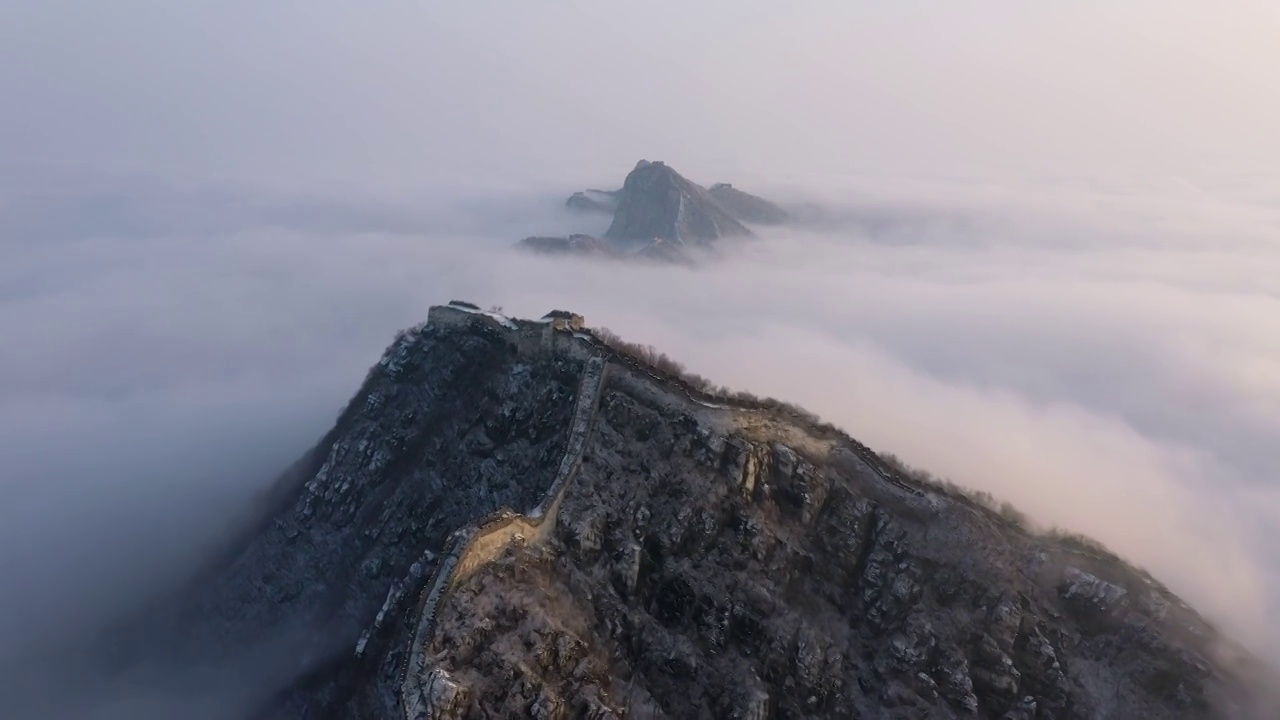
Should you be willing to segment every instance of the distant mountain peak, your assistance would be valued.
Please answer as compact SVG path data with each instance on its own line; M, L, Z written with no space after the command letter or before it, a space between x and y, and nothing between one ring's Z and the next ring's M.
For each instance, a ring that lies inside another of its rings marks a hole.
M686 178L665 162L640 159L626 177L622 188L615 190L589 189L573 193L565 202L565 208L579 213L612 215L612 223L601 238L579 235L569 237L531 236L521 241L521 247L539 252L559 254L565 253L668 263L690 263L696 261L689 248L709 249L723 238L748 238L754 236L748 225L781 225L792 221L792 215L772 201L742 191L727 183L719 183L707 188Z
M754 233L716 202L706 189L684 177L663 162L640 160L625 180L613 222L605 234L606 238L617 240L650 240L658 238L690 245L707 245L723 237L749 237Z

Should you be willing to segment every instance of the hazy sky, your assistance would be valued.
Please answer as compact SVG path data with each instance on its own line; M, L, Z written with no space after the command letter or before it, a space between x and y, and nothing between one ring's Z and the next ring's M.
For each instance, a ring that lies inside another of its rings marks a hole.
M323 433L396 330L423 320L428 306L459 297L529 315L568 306L632 339L654 344L722 383L801 402L876 447L1014 502L1041 521L1091 533L1150 570L1256 647L1280 647L1280 313L1280 7L1268 2L877 3L651 2L632 9L601 3L253 2L17 2L0 5L0 483L0 667L33 646L71 637L177 575L250 493ZM699 182L727 181L780 198L821 201L843 220L827 233L776 232L727 263L694 271L531 259L508 250L524 234L602 230L606 221L565 216L558 206L571 189L616 185L638 158L664 159Z
M706 169L805 173L862 169L967 173L1007 167L1051 174L1097 172L1100 165L1144 172L1272 170L1280 161L1280 73L1280 7L1270 0L1074 2L776 2L729 0L627 4L587 2L341 3L332 0L103 3L13 0L0 9L0 90L7 101L0 123L0 156L8 160L90 164L196 178L227 176L297 185L397 186L463 178L482 183L596 172L648 155L677 158Z

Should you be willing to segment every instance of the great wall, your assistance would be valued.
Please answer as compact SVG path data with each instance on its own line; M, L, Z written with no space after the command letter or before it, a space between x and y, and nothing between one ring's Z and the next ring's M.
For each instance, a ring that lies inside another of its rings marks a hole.
M544 543L553 532L561 503L578 470L595 418L600 396L608 370L608 362L597 354L587 359L577 394L566 451L553 482L536 508L526 516L504 509L451 534L444 553L426 586L417 608L415 626L401 681L401 704L407 720L424 717L428 709L428 692L435 674L429 672L426 650L433 632L437 609L446 592L467 578L482 566L496 559L514 544L534 546Z
M409 617L415 627L400 679L401 705L406 720L426 718L430 706L459 689L446 677L431 669L426 653L434 628L437 610L446 593L517 543L532 547L546 542L554 530L561 502L576 475L594 423L598 404L612 365L655 381L661 387L678 389L689 401L706 407L759 412L778 411L780 403L706 392L678 375L659 369L605 342L585 327L568 328L548 321L515 320L471 306L454 303L430 308L427 326L481 327L501 334L525 353L562 353L586 363L576 398L566 450L555 478L537 506L526 515L504 508L451 533L439 555L428 550L411 568L407 578L393 586L373 625L360 637L355 653L362 656L371 637L394 615L409 590L417 586L425 567L434 566ZM925 493L909 483L869 448L840 431L806 417L794 411L794 422L818 436L833 434L878 476L901 490L919 496Z
M601 355L609 362L648 377L665 387L678 389L692 402L708 407L760 412L789 412L795 424L817 437L832 437L850 449L885 481L911 494L922 495L922 491L868 447L837 428L805 416L800 409L772 400L764 400L711 392L692 384L685 378L652 365L606 342L585 326L569 332L551 332L546 320L542 321L515 320L491 313L481 312L477 306L456 302L449 305L430 308L429 323L463 324L478 321L493 329L501 331L524 330L529 327L548 328L542 336L541 348L566 352L579 357ZM524 332L514 333L521 341L528 337Z

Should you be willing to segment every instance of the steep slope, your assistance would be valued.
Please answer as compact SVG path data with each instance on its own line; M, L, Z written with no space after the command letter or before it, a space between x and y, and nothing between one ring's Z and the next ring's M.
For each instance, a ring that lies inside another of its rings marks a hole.
M473 710L510 718L537 707L548 717L581 713L632 717L1085 718L1202 718L1223 716L1240 692L1215 664L1214 630L1168 593L1125 566L1028 536L989 512L933 490L887 483L873 463L836 438L824 438L762 418L680 402L647 381L615 374L601 401L600 420L579 480L564 502L554 547L511 553L460 587L443 609L429 653L437 656L437 671L467 689Z
M402 333L376 365L328 435L282 479L220 558L210 563L192 583L110 637L107 664L138 675L137 664L165 667L264 665L277 686L303 680L267 706L279 706L278 717L300 717L300 707L321 705L355 678L352 648L395 593L412 593L432 571L452 531L505 507L532 508L552 483L565 446L584 359L539 348L541 324L524 341L513 337L503 321L462 307L433 309L430 323ZM394 706L395 687L361 686L386 696ZM474 315L481 323L457 323Z
M775 402L713 396L597 338L577 317L562 312L537 322L514 320L458 303L432 309L427 324L402 334L374 369L333 430L281 482L234 545L176 597L128 629L167 638L161 661L216 663L219 658L267 657L278 691L249 701L241 717L377 719L722 717L1009 718L1163 718L1276 717L1244 714L1258 666L1151 578L1088 546L1035 536L960 494L912 480L842 433Z
M641 160L625 180L614 220L605 235L608 239L650 241L656 238L693 245L708 245L721 238L751 236L751 231L717 204L703 188L685 178L664 163Z
M776 204L763 198L740 190L727 183L717 183L708 189L709 196L728 212L744 222L753 224L776 225L787 223L791 219L788 212Z

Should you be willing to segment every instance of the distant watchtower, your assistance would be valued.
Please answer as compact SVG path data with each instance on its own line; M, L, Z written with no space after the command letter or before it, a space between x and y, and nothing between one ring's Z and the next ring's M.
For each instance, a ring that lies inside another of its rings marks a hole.
M542 322L549 323L553 329L557 330L572 331L580 330L585 327L585 321L583 316L563 310L554 310L543 316Z

